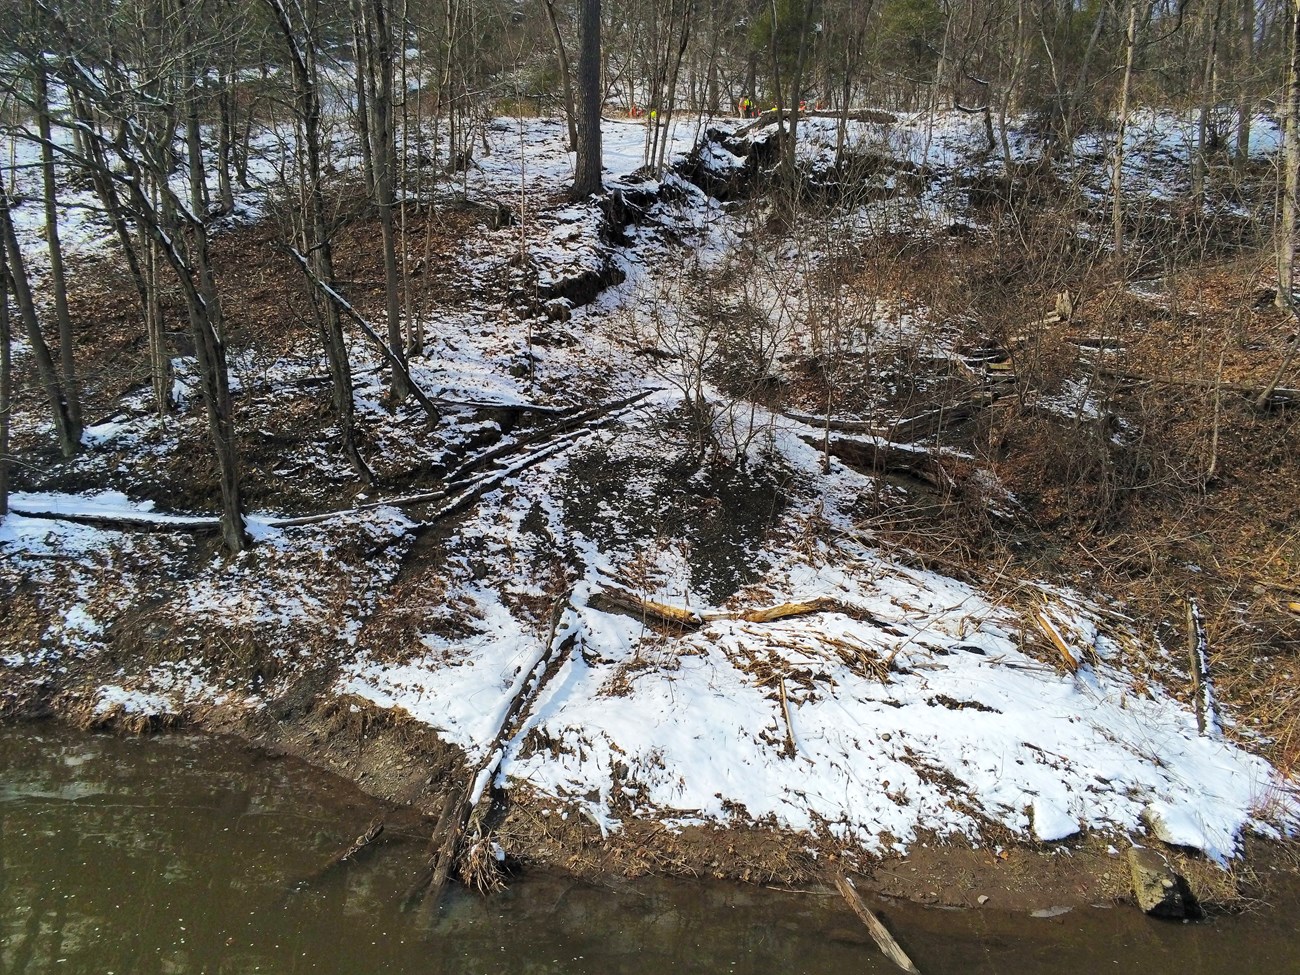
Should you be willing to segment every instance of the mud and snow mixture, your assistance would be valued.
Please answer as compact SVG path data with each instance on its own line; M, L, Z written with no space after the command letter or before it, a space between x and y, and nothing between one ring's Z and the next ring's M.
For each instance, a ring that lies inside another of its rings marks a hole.
M415 543L446 497L420 503L376 489L323 520L299 524L275 511L250 514L255 547L231 560L186 530L212 525L208 512L163 512L131 496L132 473L177 449L175 424L202 423L196 404L167 427L150 415L143 393L87 434L86 474L113 490L15 493L0 532L5 588L45 618L39 643L5 649L6 686L36 689L78 669L98 676L82 693L99 714L187 714L201 708L264 709L304 671L331 667L325 694L405 713L463 751L479 792L491 784L578 812L614 833L631 817L685 824L760 824L832 837L870 852L904 851L925 830L987 843L991 831L1050 844L1086 831L1158 838L1227 861L1249 830L1276 837L1300 826L1296 789L1247 748L1251 736L1217 711L1211 694L1190 701L1184 666L1120 608L1048 583L980 586L926 568L906 551L881 545L855 509L860 496L896 489L821 452L817 426L717 394L716 437L732 454L729 474L676 464L684 385L668 364L611 352L632 333L671 346L681 305L667 301L678 272L661 267L668 227L696 267L725 262L738 233L724 205L670 174L651 212L620 241L600 240L593 208L578 203L465 243L465 273L475 281L524 245L543 285L603 260L622 279L562 322L566 342L534 345L489 304L430 318L426 354L412 360L414 379L447 398L572 408L648 395L476 472L480 489L427 556ZM561 191L571 172L559 125L531 119L493 126L494 151L468 179L478 193ZM385 449L434 462L473 431L450 410L435 437L381 406L382 371L357 339L358 411ZM902 120L893 125L858 123L850 136L920 165L957 170L976 136L966 119ZM608 122L606 163L613 185L643 190L641 124ZM252 362L235 355L235 384L271 386L318 368L313 359ZM235 675L223 641L266 645L277 666ZM835 126L807 123L805 162L833 151ZM344 469L338 458L284 457L286 477ZM939 191L910 202L913 218L947 220ZM147 663L111 655L126 626L134 643L156 649ZM17 210L25 242L39 258L39 207ZM714 141L698 160L725 175L738 160ZM696 123L682 125L672 146L680 160L702 135ZM93 221L64 230L69 244L96 247ZM981 483L990 508L1017 504L991 477ZM774 319L797 346L799 322ZM405 626L384 625L399 610Z

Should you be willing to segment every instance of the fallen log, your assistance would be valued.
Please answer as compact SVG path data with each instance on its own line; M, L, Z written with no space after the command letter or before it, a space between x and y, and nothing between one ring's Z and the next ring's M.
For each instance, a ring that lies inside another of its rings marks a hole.
M820 597L809 601L785 603L770 607L743 611L731 617L748 622L764 623L792 617L817 613L837 608L838 604L828 597Z
M874 124L889 125L897 122L897 116L884 111L872 109L859 109L847 111L819 110L800 110L799 115L800 119L815 118L843 119ZM734 131L734 137L742 137L755 130L778 121L783 115L789 117L793 111L788 107L783 113L775 109L766 110Z
M808 435L800 435L805 442L818 449L824 449L850 467L865 473L905 472L935 488L949 489L955 486L954 480L934 453L923 449L911 448L883 440L870 441L856 438L841 437L825 438Z
M375 501L357 507L312 515L272 520L268 523L274 527L292 527L318 523L337 517L387 506L406 507L422 504L440 504L439 508L424 520L426 525L459 512L483 494L499 485L504 479L530 467L573 445L599 428L592 420L615 420L624 409L658 390L649 390L613 404L607 404L568 419L538 435L530 435L489 451L465 463L449 476L455 478L500 457L516 451L519 447L562 431L569 431L508 467L476 477L453 480L442 489Z
M906 443L936 434L949 425L965 422L990 404L994 398L991 394L982 394L970 400L948 404L911 416L884 423L813 415L793 410L782 411L784 416L815 428L839 433L864 434L896 443Z
M592 425L592 419L617 419L619 410L658 391L649 390L609 406L605 406L565 420L558 428L573 430L508 467L477 477L454 482L439 490L381 499L352 507L300 516L264 519L263 524L273 528L301 527L387 507L408 507L421 504L442 504L426 521L436 521L458 512L508 477L540 462L569 447L600 427ZM114 530L153 533L169 533L208 534L220 531L220 520L214 517L154 515L145 511L138 515L48 511L10 503L13 512L28 517L90 525ZM476 458L461 469L475 466L517 449L522 443L516 440L508 448L488 452L492 456ZM539 438L530 436L521 442L527 443ZM553 434L556 428L549 428L547 434Z
M1199 735L1217 735L1220 727L1215 705L1213 690L1210 680L1208 657L1209 649L1207 633L1196 598L1188 596L1187 601L1187 636L1192 695L1194 702Z
M850 880L844 873L840 872L835 877L836 887L855 914L862 920L872 938L885 956L895 963L900 969L913 975L920 975L919 970L881 921L867 906Z
M592 593L587 604L594 609L630 615L643 621L671 627L693 629L702 625L704 621L699 614L687 608L673 606L647 599L617 588L606 587Z
M1270 397L1266 404L1283 407L1300 406L1300 389L1296 389L1278 386L1270 391L1241 384L1221 382L1215 379L1154 376L1118 370L1103 368L1098 370L1100 375L1124 382L1158 385L1203 388L1214 388L1243 395L1257 402L1262 393L1268 392Z
M30 518L66 522L117 531L127 531L157 534L180 533L199 535L215 534L221 531L220 519L200 517L182 520L162 517L154 518L143 516L97 514L86 512L61 512L29 508L21 504L10 503L10 512Z
M660 391L659 387L636 393L618 400L575 412L556 423L539 430L515 437L507 443L492 448L467 460L446 477L452 483L502 456L512 453L529 444L568 432L614 413L643 400Z
M431 839L429 860L403 900L404 907L426 897L440 898L456 861L462 837L476 808L488 792L489 785L505 757L506 745L517 734L529 705L558 669L567 653L578 642L572 633L556 643L558 624L563 611L558 609L553 615L548 640L531 665L519 672L508 703L486 750L489 757L473 775L449 794ZM569 606L570 596L557 606Z

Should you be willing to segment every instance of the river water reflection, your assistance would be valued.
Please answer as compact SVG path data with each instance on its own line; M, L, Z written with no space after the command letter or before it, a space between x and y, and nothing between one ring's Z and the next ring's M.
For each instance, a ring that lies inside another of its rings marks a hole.
M424 836L392 829L358 863L319 874L323 863L381 811L347 784L295 762L267 759L234 744L183 736L138 741L86 735L45 725L0 729L0 973L153 974L158 973L600 973L892 973L837 897L723 885L665 881L593 884L533 873L491 899L453 890L440 909L401 913L396 906L421 861ZM902 906L888 910L888 920L924 973L1122 972L1167 973L1300 973L1294 921L1300 896L1262 912L1193 926L1153 923L1130 908L1078 911L1046 921L989 911L949 912Z

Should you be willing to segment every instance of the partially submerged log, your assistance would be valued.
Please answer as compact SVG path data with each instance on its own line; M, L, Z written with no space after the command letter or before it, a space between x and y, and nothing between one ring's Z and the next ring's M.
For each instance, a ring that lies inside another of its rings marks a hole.
M884 955L897 965L900 969L912 975L920 975L919 970L881 921L867 906L850 879L841 871L835 875L835 883L838 890L853 911L866 926L869 933Z
M404 898L403 905L408 906L425 897L440 898L456 862L463 836L478 805L489 792L489 787L505 756L505 746L517 732L525 717L529 705L558 669L565 656L577 641L572 634L556 643L559 618L569 602L568 598L557 604L547 642L531 666L520 672L508 705L492 738L486 745L485 753L489 756L472 777L467 779L449 793L431 839L429 860Z
M332 871L342 865L354 860L360 852L372 844L382 833L385 827L382 820L376 819L360 834L351 842L337 851L319 868L308 878L308 882L317 882Z

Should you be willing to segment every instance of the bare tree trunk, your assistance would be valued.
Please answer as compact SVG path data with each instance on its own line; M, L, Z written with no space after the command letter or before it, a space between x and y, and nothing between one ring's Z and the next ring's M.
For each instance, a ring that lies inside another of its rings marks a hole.
M1253 108L1253 74L1255 61L1255 0L1242 0L1241 23L1239 34L1239 48L1238 71L1240 76L1237 106L1237 121L1233 162L1234 175L1240 179L1245 173L1249 157L1249 145L1251 129L1251 115Z
M1138 9L1138 0L1129 0L1128 18L1125 39L1125 66L1122 78L1118 120L1112 170L1112 224L1114 253L1117 260L1121 260L1124 253L1123 165L1125 153L1124 144L1127 133L1131 84L1134 65Z
M165 327L160 299L160 253L157 243L142 226L140 230L140 243L146 259L147 284L145 302L145 313L151 386L157 411L160 417L167 415L172 405L171 382L171 362L167 348ZM156 191L150 190L151 200L156 208L158 204Z
M1191 177L1191 195L1198 206L1204 197L1206 176L1208 171L1211 114L1216 100L1214 86L1223 0L1215 0L1213 15L1208 26L1209 37L1207 42L1201 82L1201 93L1197 129L1197 144L1192 158Z
M375 201L378 209L381 229L385 275L386 319L389 346L395 357L405 365L405 348L402 331L400 285L394 222L395 197L396 145L393 117L394 80L392 51L393 37L386 0L370 0L370 67L375 83L370 93L372 135L374 139L373 162L375 173ZM394 401L399 403L409 396L410 391L403 370L393 369L390 378L390 389Z
M1277 254L1279 283L1276 304L1283 309L1292 307L1294 288L1294 262L1296 246L1295 238L1298 194L1300 194L1300 0L1292 0L1290 22L1290 60L1286 104L1285 152L1284 156L1285 176L1278 239Z
M9 444L12 397L11 328L8 298L9 294L8 265L5 246L0 245L0 519L8 514L9 482Z
M361 144L364 182L368 193L374 193L375 175L370 126L370 101L367 78L371 62L366 10L364 0L352 0L352 19L354 50L354 88L357 101L357 116L359 140Z
M769 0L769 14L771 18L771 28L768 47L769 58L772 75L772 84L777 114L778 140L781 151L781 161L784 165L787 133L785 123L785 101L777 47L778 41L777 37L778 11L776 0Z
M192 284L187 280L181 282L188 304L197 359L218 469L222 508L221 524L224 544L231 553L238 553L248 546L250 539L245 529L237 452L221 304L208 254L207 229L202 220L206 198L206 182L198 118L198 71L192 62L187 73L190 91L186 100L186 143L190 190L189 213L183 218L188 232L189 262L197 280ZM177 268L178 280L190 276ZM186 48L194 50L192 42Z
M601 111L603 100L603 89L601 83L601 0L581 0L579 29L580 37L577 78L580 100L577 131L578 143L574 183L571 190L571 197L581 198L603 192L601 126Z
M79 124L76 130L81 146L82 154L90 161L89 174L92 185L119 242L139 298L142 317L147 317L149 290L120 197L111 178L99 140L88 135L94 125L93 113L79 92L72 89L69 93L71 106Z
M1073 157L1073 143L1076 133L1076 121L1078 110L1087 89L1092 61L1110 8L1104 4L1098 11L1072 92L1066 102L1061 121L1061 136L1069 156Z
M578 142L577 127L577 112L570 64L554 7L554 0L543 0L554 39L561 72L561 81L564 98L569 137L569 151L576 151Z
M10 213L11 202L6 189L0 184L0 234L3 238L2 246L7 250L9 269L8 277L20 316L23 321L41 382L45 390L63 456L72 458L77 452L80 445L68 411L58 369L42 333L22 254Z
M786 170L788 178L793 182L796 170L797 136L802 89L806 60L808 38L810 30L813 0L803 0L795 71L791 82L790 103L790 122L786 155Z
M312 0L298 7L306 17L301 45L285 8L279 0L266 0L279 25L287 46L294 87L302 154L301 166L306 183L302 227L304 252L310 255L313 275L328 286L334 287L331 240L328 232L322 176L320 122L319 74L316 60L318 0ZM365 483L371 483L373 475L357 448L355 433L355 415L350 364L338 309L334 303L321 300L313 287L311 291L320 321L323 344L332 383L332 404L340 429L342 453Z
M58 226L58 194L53 150L48 91L48 77L43 59L38 57L34 59L33 84L41 146L41 162L46 241L50 266L50 282L59 336L61 380L72 438L80 443L83 426L78 391L78 383L74 352L74 337L67 300L66 278Z
M656 172L662 174L665 167L667 145L671 137L674 108L680 68L689 43L691 31L693 4L685 3L681 18L679 40L675 56L668 75L662 120L663 132L659 139L657 159L655 163Z
M218 127L217 170L220 205L223 213L230 213L234 206L233 190L231 178L233 146L235 127L233 100L234 70L231 68L221 76L221 88L218 95L219 121Z

